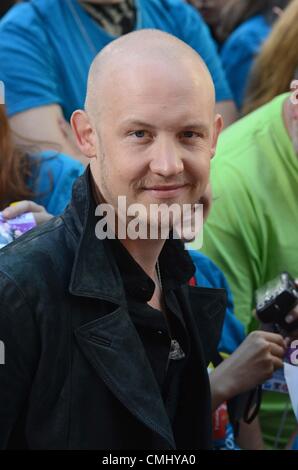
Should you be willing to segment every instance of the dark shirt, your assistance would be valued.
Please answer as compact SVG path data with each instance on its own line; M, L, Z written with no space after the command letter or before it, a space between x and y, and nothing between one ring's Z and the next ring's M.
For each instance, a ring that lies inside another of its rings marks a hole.
M116 261L122 277L127 298L128 310L142 342L161 392L166 409L173 426L179 395L179 387L183 372L190 356L190 341L183 316L183 312L175 293L175 289L188 282L194 273L194 266L188 254L179 240L167 240L159 258L164 301L167 312L167 319L164 313L152 307L148 304L154 292L155 286L153 280L147 275L136 261L131 256L119 240L109 240Z

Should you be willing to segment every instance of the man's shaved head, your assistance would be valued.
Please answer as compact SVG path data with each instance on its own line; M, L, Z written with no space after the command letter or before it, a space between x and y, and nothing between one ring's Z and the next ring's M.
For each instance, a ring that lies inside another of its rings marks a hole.
M120 86L133 75L137 76L139 71L147 68L157 80L159 73L167 71L175 76L180 73L185 74L191 80L199 82L203 92L209 95L211 100L215 103L215 94L213 82L207 67L195 50L179 39L167 33L158 30L144 29L120 37L107 45L94 59L89 72L85 108L91 118L98 116L98 112L105 106L110 94L114 92L116 86Z
M222 117L215 114L215 94L213 82L206 66L197 53L190 47L178 39L166 33L156 30L141 30L121 37L111 43L100 52L92 63L89 75L85 110L76 110L72 117L72 124L80 150L90 158L91 173L102 199L116 208L118 195L126 197L127 207L138 202L149 211L152 204L164 202L182 205L196 203L203 196L208 181L211 158L214 154L218 135L222 127Z

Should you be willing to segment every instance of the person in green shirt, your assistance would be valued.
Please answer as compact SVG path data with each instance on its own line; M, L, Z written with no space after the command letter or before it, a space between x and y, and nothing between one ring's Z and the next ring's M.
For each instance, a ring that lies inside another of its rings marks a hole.
M222 270L226 276L231 287L235 301L235 313L249 332L257 327L253 315L255 290L284 271L288 271L293 277L298 277L298 255L297 246L298 224L298 108L292 95L283 94L236 123L223 132L220 137L216 157L212 163L211 180L213 195L213 206L204 230L204 242L202 251L210 257ZM295 427L295 420L287 395L267 390L264 394L260 417L264 438L267 445L276 448L283 448Z

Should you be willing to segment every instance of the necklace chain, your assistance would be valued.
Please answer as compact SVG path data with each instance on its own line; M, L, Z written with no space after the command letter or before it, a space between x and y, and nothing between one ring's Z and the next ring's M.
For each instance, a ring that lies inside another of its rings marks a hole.
M171 339L171 342L169 354L167 363L166 370L168 369L170 359L180 359L186 356L185 355L180 346L177 340L173 339L170 326L168 321L167 316L165 316L168 328L169 335ZM159 260L157 260L156 267L157 276L161 291L161 295L163 293L162 280L160 271Z
M156 265L156 270L159 284L161 291L163 290L162 281L160 270L159 261L158 259Z

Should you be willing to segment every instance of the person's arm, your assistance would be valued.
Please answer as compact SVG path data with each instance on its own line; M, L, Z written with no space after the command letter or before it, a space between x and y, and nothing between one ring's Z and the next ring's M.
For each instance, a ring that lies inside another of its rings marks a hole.
M262 434L259 418L257 416L250 424L244 423L246 422L241 421L239 427L239 433L236 438L236 442L241 449L246 450L265 450L265 446Z
M220 364L210 375L210 381L212 400L212 409L214 410L222 403L243 392L246 392L270 378L275 370L282 367L283 363L282 359L286 349L286 344L281 335L260 331L254 331L243 342L236 351Z
M88 162L87 157L83 156L75 143L70 125L64 119L61 107L57 104L52 104L27 110L16 114L10 118L10 125L12 130L15 143L35 147L39 150L55 149L60 153L69 155L80 161L86 166Z
M0 25L0 80L4 82L5 88L5 103L8 116L13 129L16 142L24 144L33 149L53 149L73 156L84 161L72 138L70 127L64 120L62 109L67 105L61 84L61 76L53 47L50 40L46 25L38 8L33 2L26 2L18 4Z

